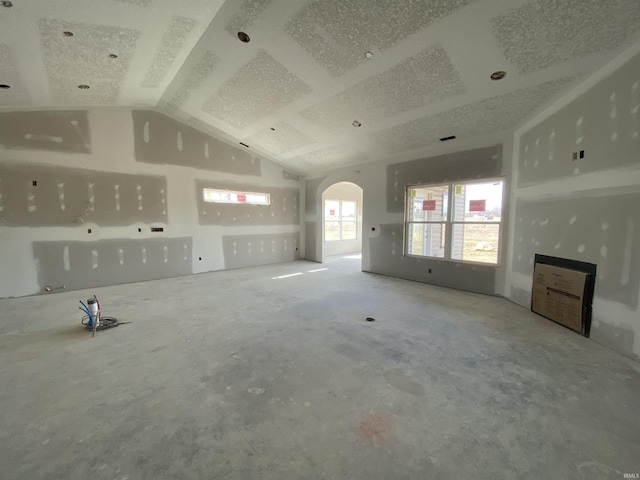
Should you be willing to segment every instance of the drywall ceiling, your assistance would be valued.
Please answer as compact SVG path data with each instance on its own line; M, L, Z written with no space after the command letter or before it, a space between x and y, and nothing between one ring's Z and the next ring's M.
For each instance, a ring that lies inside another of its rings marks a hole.
M142 106L153 108L234 143L245 142L251 150L302 173L383 159L408 152L417 156L439 144L441 137L456 135L459 140L507 130L640 39L640 2L634 0L372 0L364 1L324 0L67 0L12 0L13 7L0 7L0 83L12 86L0 91L0 109L102 106ZM506 71L503 81L490 80L492 71ZM251 42L241 43L237 32L247 32Z

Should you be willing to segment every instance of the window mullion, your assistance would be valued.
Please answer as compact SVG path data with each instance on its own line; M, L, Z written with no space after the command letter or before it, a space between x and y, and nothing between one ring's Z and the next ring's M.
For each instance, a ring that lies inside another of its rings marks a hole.
M342 241L343 239L343 220L342 216L343 202L341 199L339 202L338 214L339 212L339 240Z
M447 216L445 226L445 259L451 259L452 250L453 234L453 212L455 204L454 195L454 184L448 184L447 212Z

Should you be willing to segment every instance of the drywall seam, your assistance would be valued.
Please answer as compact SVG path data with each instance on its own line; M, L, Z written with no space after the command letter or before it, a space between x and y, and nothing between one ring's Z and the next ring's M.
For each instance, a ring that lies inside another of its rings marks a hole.
M56 111L12 111L0 113L0 125L4 125L0 131L0 147L8 149L39 150L81 154L90 154L92 150L90 127L86 110L60 110Z
M128 239L114 239L91 242L56 241L42 241L33 243L34 257L38 266L39 285L42 291L48 286L64 285L67 290L80 289L192 274L192 237L149 239L140 240Z
M515 126L514 136L518 137L539 124L555 113L561 110L570 103L593 88L596 85L614 74L637 54L640 53L640 41L637 41L614 59L603 66L597 71L576 85L565 95L541 111L524 120Z
M581 192L595 191L612 192L618 191L623 192L633 192L640 191L640 166L631 166L626 168L592 172L583 174L578 177L557 179L548 181L544 183L517 188L516 193L516 198L528 199L558 197L559 198L570 196L581 195Z
M2 191L2 210L0 214L7 226L73 226L89 222L102 225L125 225L137 222L149 223L156 222L167 223L167 185L165 177L102 172L93 170L85 170L30 163L26 164L14 164L2 163L0 167L0 178L3 184Z
M197 168L201 170L208 170L232 173L238 175L261 176L261 169L260 158L253 155L248 151L228 144L214 137L207 135L188 125L177 121L161 113L147 110L133 110L134 137L135 157L137 161L141 162Z
M145 222L138 218L129 225L99 225L89 219L82 223L71 223L67 226L9 227L0 219L0 296L21 296L39 293L41 289L33 256L33 244L56 241L85 243L98 246L106 241L126 240L148 242L173 238L193 237L193 254L186 268L195 273L225 269L221 237L231 235L251 235L257 232L268 234L300 234L300 222L284 225L254 226L250 225L221 227L199 225L197 202L192 188L197 180L227 185L251 183L259 186L265 184L270 188L293 189L299 195L302 180L284 178L282 166L267 160L261 160L261 177L249 177L233 173L194 169L175 165L166 165L136 162L134 156L134 144L132 108L90 108L88 112L92 146L91 153L82 155L40 150L0 150L0 168L11 166L34 168L43 163L54 170L68 169L86 172L88 167L106 175L156 176L166 178L168 217L160 222ZM165 232L151 233L150 226L163 226ZM103 264L104 257L99 253L98 257L99 269ZM93 266L90 254L88 266ZM57 203L57 184L54 189ZM12 272L9 278L4 272ZM112 196L115 203L115 191Z

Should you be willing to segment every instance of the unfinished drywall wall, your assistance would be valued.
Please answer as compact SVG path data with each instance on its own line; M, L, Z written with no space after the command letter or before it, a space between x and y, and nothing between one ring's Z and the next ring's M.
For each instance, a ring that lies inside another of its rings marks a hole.
M357 206L355 239L351 240L328 240L326 236L326 230L324 235L325 245L325 257L345 254L360 253L362 249L362 189L356 185L348 182L339 182L326 189L323 195L323 203L329 200L343 200L355 202ZM325 226L327 218L326 217L327 213L325 207Z
M321 211L321 204L317 204L317 198L316 198L320 186L327 178L325 175L324 177L316 178L305 181L305 214L315 214L319 211Z
M520 149L518 161L518 186L522 187L593 172L637 165L639 155L637 149L640 132L640 56L636 56L613 75L596 84L588 93L579 96L544 121L522 133L520 137Z
M258 185L235 184L197 180L195 190L198 204L199 222L203 225L299 225L300 197L299 189L293 188L262 187ZM234 204L204 202L203 192L204 188L241 191L247 192L266 193L270 194L270 205Z
M260 176L261 170L261 159L253 155L247 150L242 150L205 134L194 128L157 112L145 110L137 110L132 112L134 125L135 155L137 161L158 164L183 166L247 176Z
M71 290L95 287L192 274L192 238L180 238L134 240L130 239L113 239L90 242L34 242L33 247L35 260L38 265L38 282L42 291L47 287L58 288L62 285Z
M113 173L75 168L54 167L40 164L20 164L8 163L0 164L0 214L7 226L68 226L81 223L91 222L105 226L114 225L129 225L136 222L151 223L156 222L167 223L167 206L166 199L167 185L165 177Z
M320 262L322 258L322 254L320 252L320 256L317 256L318 228L321 224L314 221L305 222L305 243L304 258L308 260ZM321 236L320 239L321 242Z
M621 303L631 309L637 309L640 280L640 269L632 267L640 264L640 248L632 248L640 243L640 193L633 193L613 195L602 195L595 191L588 191L579 197L548 200L536 199L518 199L516 203L516 235L514 242L513 272L531 276L534 254L540 253L598 264L597 284L599 298Z
M511 300L528 308L530 304L533 268L533 258L536 253L594 263L597 267L591 337L624 353L640 355L640 226L640 140L638 130L638 112L640 108L640 53L628 53L578 87L563 100L515 133L517 178L514 193L513 229L507 288L507 294Z
M2 130L4 147L0 151L0 297L17 296L41 293L45 287L74 289L137 281L295 259L300 252L300 180L294 172L284 172L281 166L248 154L242 148L229 145L154 112L96 108L79 111L28 112L24 120L21 112L9 112L7 119L20 118L24 124L33 121L41 135L64 137L63 141L40 142L35 138L25 139L23 130ZM244 210L245 205L225 205L219 212L202 201L202 186L271 192L273 204L255 215ZM88 148L80 149L68 132L68 126L76 127L86 136ZM270 246L264 255L247 254L248 241ZM233 242L242 247L233 254ZM270 249L275 240L275 252Z
M369 251L371 272L423 282L446 286L481 293L492 295L496 294L496 267L434 259L425 259L407 256L403 256L403 224L379 225L380 232L378 236L371 239Z
M489 139L478 139L466 149L421 159L379 162L334 171L325 176L307 179L305 183L306 215L306 259L322 262L322 194L329 186L341 181L351 182L363 188L362 255L362 270L424 282L443 285L482 293L503 295L504 289L504 264L507 249L502 249L499 259L499 265L473 264L457 261L432 258L417 258L404 256L404 199L406 186L424 183L434 183L458 180L505 177L507 186L510 172L510 161L503 162L504 151L512 149L509 134L502 134ZM504 217L500 236L505 236L507 225L508 195L505 190ZM492 143L497 138L501 143Z
M300 258L299 251L299 234L289 233L291 234L265 234L243 235L231 235L223 237L223 245L226 268L237 268L298 260Z
M88 120L86 111L57 111L53 112L41 111L17 112L0 112L0 148L11 149L42 150L58 152L79 153L91 153L91 138Z
M457 180L495 177L502 175L502 145L497 145L485 148L469 150L393 164L387 166L387 180L386 185L387 197L387 212L404 212L404 195L406 186L427 183L447 182Z

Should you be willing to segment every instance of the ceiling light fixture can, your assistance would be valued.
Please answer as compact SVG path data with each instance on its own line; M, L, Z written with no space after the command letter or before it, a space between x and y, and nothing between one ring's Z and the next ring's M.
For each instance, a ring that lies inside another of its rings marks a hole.
M248 34L244 32L241 31L237 33L237 35L240 41L244 43L248 43L250 42L250 38Z
M491 74L490 78L495 81L500 80L506 77L506 75L507 75L505 71L496 71Z
M362 124L358 120L354 120L352 123L353 127L359 128Z

